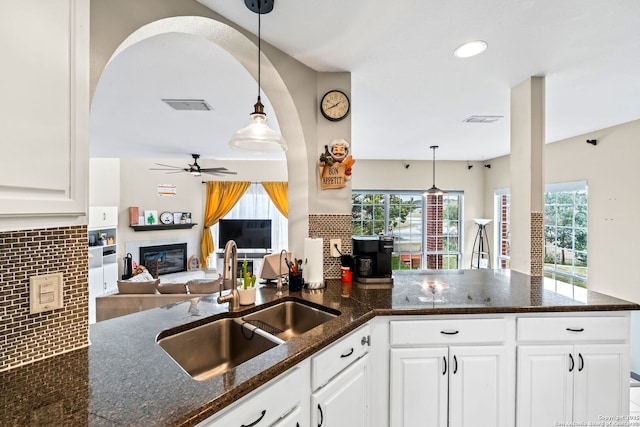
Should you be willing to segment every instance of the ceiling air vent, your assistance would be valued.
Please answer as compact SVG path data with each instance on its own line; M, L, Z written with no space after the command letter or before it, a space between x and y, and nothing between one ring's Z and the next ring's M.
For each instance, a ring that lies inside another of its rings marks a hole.
M504 116L487 116L473 115L464 120L463 121L463 122L470 123L493 123L497 121Z
M177 110L184 111L208 111L213 109L202 99L163 99L161 100L171 107Z

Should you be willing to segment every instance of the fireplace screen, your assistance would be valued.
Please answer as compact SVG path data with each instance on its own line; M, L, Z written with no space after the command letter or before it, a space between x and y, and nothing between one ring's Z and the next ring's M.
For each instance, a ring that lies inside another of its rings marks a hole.
M146 266L157 261L158 268L157 275L179 272L187 270L187 243L180 243L182 244L160 245L156 246L140 247L140 264Z

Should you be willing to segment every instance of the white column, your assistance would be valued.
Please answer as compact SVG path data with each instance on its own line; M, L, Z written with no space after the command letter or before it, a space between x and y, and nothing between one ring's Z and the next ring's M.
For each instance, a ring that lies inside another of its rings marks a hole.
M544 240L544 156L545 134L545 77L532 77L511 89L511 148L510 152L511 178L511 203L510 207L511 247L510 265L512 270L535 276L543 276Z

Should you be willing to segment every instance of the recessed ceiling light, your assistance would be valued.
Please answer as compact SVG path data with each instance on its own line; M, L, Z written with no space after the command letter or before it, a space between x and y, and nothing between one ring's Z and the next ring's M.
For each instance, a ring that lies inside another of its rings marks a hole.
M493 123L497 121L503 117L504 116L491 116L473 115L463 120L463 122L470 123Z
M466 58L474 56L479 54L485 51L488 46L486 42L479 40L475 40L463 44L457 47L454 51L454 56L461 58Z

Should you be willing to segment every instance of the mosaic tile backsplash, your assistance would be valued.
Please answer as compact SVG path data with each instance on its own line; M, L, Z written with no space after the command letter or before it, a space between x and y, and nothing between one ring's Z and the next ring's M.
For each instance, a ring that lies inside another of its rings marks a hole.
M80 348L88 345L88 279L87 230L86 226L64 227L6 232L0 232L0 371L5 370ZM63 274L63 308L35 314L30 314L29 278L32 276L59 272Z
M315 238L319 237L323 239L324 279L333 279L340 278L341 268L340 258L331 257L330 248L330 239L341 238L341 252L344 254L352 254L351 218L350 214L313 214L309 216L309 237Z

